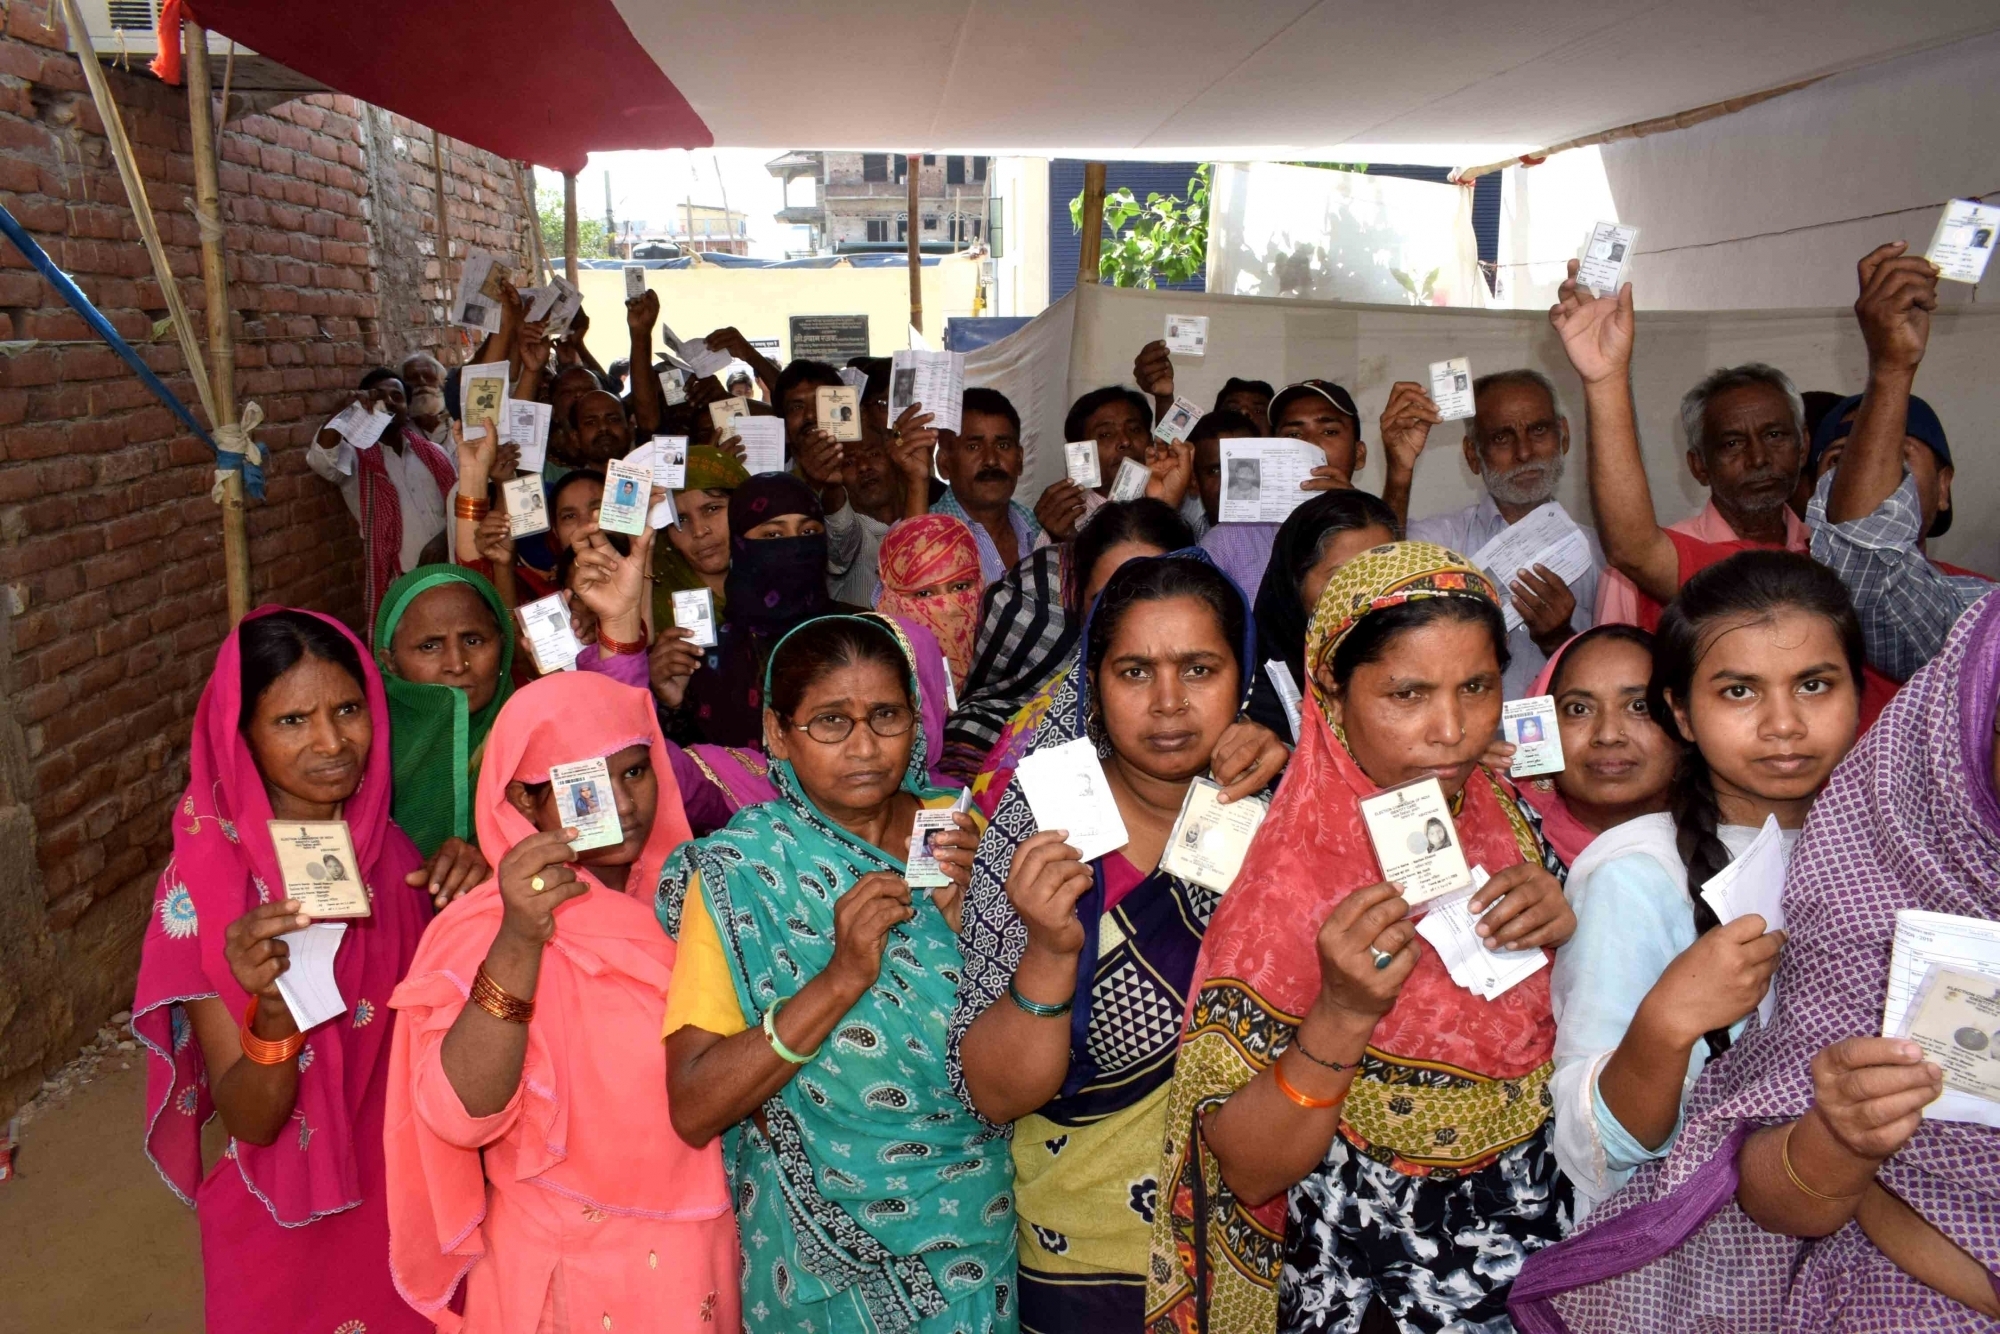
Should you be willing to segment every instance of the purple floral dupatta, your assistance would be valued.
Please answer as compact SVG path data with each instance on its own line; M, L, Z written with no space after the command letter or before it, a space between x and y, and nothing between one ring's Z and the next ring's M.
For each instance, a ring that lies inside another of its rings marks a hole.
M242 705L239 636L233 631L224 641L198 705L190 741L188 789L172 814L173 855L160 879L144 943L134 1009L134 1030L149 1050L146 1149L168 1184L191 1205L202 1180L201 1127L214 1112L200 1045L194 1040L184 1006L191 1000L216 997L239 1019L248 1001L223 956L227 927L251 907L283 897L283 886L267 824L272 814L264 784L238 724ZM293 1121L270 1147L233 1143L216 1173L236 1172L277 1223L293 1228L362 1204L364 1179L381 1180L383 1077L391 1019L385 1003L412 956L431 912L427 894L404 885L404 876L422 864L413 843L391 823L389 724L383 683L367 650L340 623L321 617L352 641L363 667L374 733L362 782L343 808L374 913L349 924L335 959L335 978L350 1010L310 1031L299 1057L301 1072Z
M1511 1292L1510 1311L1523 1334L1713 1330L1732 1334L1992 1330L1995 1323L1905 1275L1851 1223L1827 1238L1806 1242L1764 1232L1735 1205L1737 1147L1751 1131L1802 1115L1811 1099L1810 1060L1823 1048L1846 1037L1879 1034L1896 910L1905 908L2000 920L2000 800L1992 779L1997 694L2000 690L2000 592L1964 612L1939 656L1911 679L1834 774L1810 815L1789 869L1784 905L1790 933L1775 980L1778 1002L1772 1027L1751 1032L1703 1074L1690 1099L1679 1138L1667 1159L1644 1167L1569 1240L1529 1258ZM1927 1120L1877 1178L1990 1272L2000 1274L2000 1128Z

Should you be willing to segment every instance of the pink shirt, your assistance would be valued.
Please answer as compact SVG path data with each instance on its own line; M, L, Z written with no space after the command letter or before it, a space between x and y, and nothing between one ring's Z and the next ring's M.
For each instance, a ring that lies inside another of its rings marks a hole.
M1594 621L1597 625L1614 623L1640 625L1657 618L1658 608L1623 575L1607 563L1599 582ZM1710 499L1698 513L1668 526L1669 531L1683 534L1705 542L1726 543L1742 541ZM1810 530L1788 507L1784 510L1787 550L1803 553L1809 550ZM1648 606L1653 614L1650 618L1644 614Z

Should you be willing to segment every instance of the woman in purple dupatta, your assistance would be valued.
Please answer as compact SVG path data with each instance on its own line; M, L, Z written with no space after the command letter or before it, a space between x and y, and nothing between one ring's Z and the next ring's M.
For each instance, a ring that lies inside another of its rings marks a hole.
M279 1330L337 1334L426 1334L432 1327L400 1298L390 1277L385 1202L384 1093L393 1017L386 1005L433 913L428 893L405 882L423 863L414 845L390 820L390 732L382 678L360 642L339 623L312 613L263 607L224 640L197 709L190 743L189 786L173 817L174 852L160 879L142 952L133 1028L149 1050L146 1150L171 1188L198 1211L209 1334L264 1334ZM272 963L286 948L261 936L293 925L268 822L282 818L345 820L372 914L347 922L331 967L345 1010L308 1030L290 1060L262 1065L247 1058L240 1028L249 1009L254 1038L282 1053L298 1034L274 989ZM200 1128L219 1112L231 1134L222 1159L204 1176ZM255 925L259 939L245 947L245 928Z
M1771 1027L1753 1030L1695 1086L1675 1148L1600 1207L1580 1234L1529 1259L1513 1288L1510 1311L1523 1334L1671 1331L1788 1332L1995 1331L2000 1316L2000 1129L1961 1121L1916 1120L1901 1108L1935 1089L1936 1071L1879 1037L1896 915L1900 909L2000 920L2000 592L1967 609L1938 657L1914 676L1836 772L1810 815L1790 865L1784 903L1789 935L1774 985L1778 1007ZM1842 1063L1868 1066L1845 1081L1871 1084L1877 1110L1897 1113L1870 1137L1829 1075ZM1809 1235L1796 1237L1765 1230L1752 1218Z

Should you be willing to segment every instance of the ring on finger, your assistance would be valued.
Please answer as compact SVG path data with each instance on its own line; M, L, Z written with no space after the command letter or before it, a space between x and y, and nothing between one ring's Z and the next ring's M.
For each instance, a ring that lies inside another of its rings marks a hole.
M1380 950L1371 945L1369 951L1373 959L1374 966L1378 971L1388 968L1395 957L1393 953Z
M531 891L538 894L544 892L548 887L544 878L540 875L533 876L529 883Z

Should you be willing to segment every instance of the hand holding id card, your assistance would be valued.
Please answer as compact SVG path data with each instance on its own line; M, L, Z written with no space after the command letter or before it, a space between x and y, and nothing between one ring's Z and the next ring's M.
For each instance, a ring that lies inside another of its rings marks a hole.
M906 859L905 883L912 889L944 887L952 882L936 859L934 850L936 835L957 829L955 816L970 807L971 789L966 787L951 807L940 809L919 810L915 814Z
M1543 695L1504 703L1502 711L1503 739L1517 748L1509 772L1515 778L1539 776L1563 771L1566 766L1553 696Z
M1388 789L1358 803L1379 862L1384 880L1400 886L1407 902L1413 906L1472 887L1472 877L1438 778L1432 777Z
M548 779L554 786L559 816L564 826L578 829L578 837L569 845L577 853L623 842L624 834L617 810L606 761L601 757L569 764L551 765Z
M1223 788L1211 779L1198 776L1191 781L1179 815L1168 837L1159 866L1171 875L1221 893L1228 891L1240 871L1251 843L1269 810L1266 801L1250 797L1224 805L1219 801Z
M366 886L362 882L346 821L299 822L271 820L268 825L284 885L285 897L300 901L304 915L319 919L370 917L372 908Z

